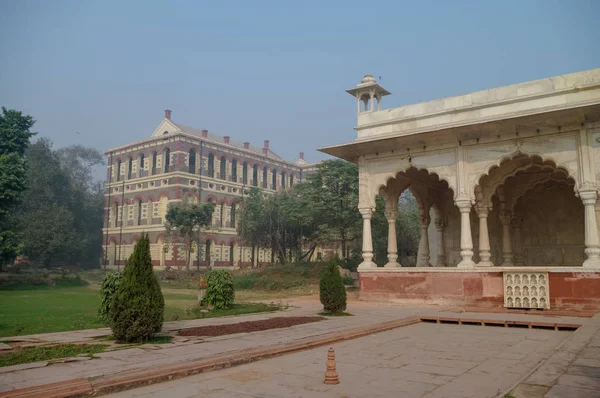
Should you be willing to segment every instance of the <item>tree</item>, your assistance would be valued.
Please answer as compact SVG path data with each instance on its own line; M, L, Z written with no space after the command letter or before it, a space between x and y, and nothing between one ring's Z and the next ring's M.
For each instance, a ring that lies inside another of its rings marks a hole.
M358 169L356 165L342 160L328 160L318 164L316 173L308 177L308 186L299 188L304 190L307 201L311 203L312 209L318 216L318 234L322 243L337 242L341 244L343 258L349 257L348 243L355 241L361 236L361 219L358 209Z
M3 106L0 118L0 264L5 264L17 255L20 248L20 238L15 225L15 219L11 213L20 201L27 182L26 178L27 166L24 155L29 143L30 138L35 134L29 131L35 122L31 116L24 116L21 112L14 110L8 110Z
M31 260L46 266L58 263L75 263L90 267L98 266L102 248L102 225L104 210L104 195L102 185L92 177L91 167L102 163L102 156L97 150L80 147L72 147L56 150L52 149L52 142L44 137L30 145L25 154L28 164L27 179L29 183L21 204L15 210L15 219L18 230L22 235L23 252L29 256Z
M337 257L328 262L326 268L322 270L320 277L320 300L323 305L325 312L332 313L341 313L345 311L346 307L346 291L339 271L339 267L337 263Z
M165 227L166 227L165 237L173 244L184 245L186 253L186 270L190 271L190 258L192 251L192 244L200 240L202 229L210 224L215 207L213 203L200 204L198 203L184 202L176 204L170 204L167 210Z
M164 299L157 279L153 270L150 252L150 245L148 235L144 232L136 244L132 254L127 261L119 286L110 306L109 318L114 337L119 341L135 343L151 340L153 334L161 330L164 314Z
M265 217L264 200L261 192L257 187L253 187L248 190L244 200L239 204L241 205L238 211L238 215L239 221L237 227L238 235L242 241L251 246L253 254L256 247L262 245L267 242L267 235L265 229Z

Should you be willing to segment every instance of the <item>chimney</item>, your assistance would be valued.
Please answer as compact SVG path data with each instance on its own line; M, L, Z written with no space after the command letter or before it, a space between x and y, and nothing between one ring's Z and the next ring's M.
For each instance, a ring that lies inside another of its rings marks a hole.
M172 111L168 109L164 111L165 116L164 117L169 120L171 120L171 115Z
M299 155L300 159L304 160L304 152L300 152Z
M208 130L204 130L206 129L202 130L201 129L202 136L203 138L207 138L208 134Z
M224 136L224 142L227 144L231 143L230 142L230 137L228 136Z
M244 142L244 147L245 149L249 149L250 143L248 142Z
M269 140L264 140L264 147L265 149L269 149Z
M263 154L267 155L268 153L268 148L262 148Z

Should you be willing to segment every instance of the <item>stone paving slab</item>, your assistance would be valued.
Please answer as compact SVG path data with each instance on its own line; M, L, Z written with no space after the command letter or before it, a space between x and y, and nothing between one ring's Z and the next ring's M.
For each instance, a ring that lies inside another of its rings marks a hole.
M24 389L74 378L99 379L132 372L142 374L153 369L162 369L202 360L215 355L233 355L236 351L251 349L266 349L273 346L291 344L300 339L320 338L328 333L342 333L352 328L373 327L378 324L410 317L419 314L431 316L458 316L443 312L436 306L391 305L355 302L349 304L349 311L355 315L351 317L336 317L317 323L294 326L290 328L250 333L193 340L166 345L155 345L151 348L138 347L100 354L100 359L76 363L57 364L38 369L16 369L0 374L0 391ZM494 342L505 343L511 339L501 333L493 338L484 338L468 343L450 340L445 344L453 350L449 351L444 347L437 347L444 357L439 359L473 361L483 361L486 357L487 347ZM183 328L264 319L283 315L278 312L226 318L214 318L164 323L166 330L175 330ZM474 313L461 313L459 317L518 320L522 321L545 320L541 316L517 314L488 314ZM77 331L51 334L54 341L77 342L107 332L102 329L93 331ZM416 341L414 346L406 346L397 363L403 366L421 358L421 350L429 346L428 341ZM318 302L301 302L283 314L293 316L313 315L321 309ZM517 356L531 349L531 342L536 343L535 332L529 342L516 343L498 354L517 354L504 359L523 359ZM388 351L382 347L382 352L359 353L359 357L375 366L385 364ZM502 328L463 326L463 335L480 335L479 329L493 330ZM550 317L548 321L585 324L589 319ZM364 337L384 342L391 338L383 333ZM42 340L47 335L35 335L30 337ZM457 356L456 351L464 352L466 356ZM365 360L371 355L376 355L369 361Z
M229 396L274 397L389 397L393 396L439 398L494 397L507 391L519 381L522 375L511 371L530 358L495 359L508 343L514 346L524 342L537 348L532 355L538 361L529 361L528 372L538 362L551 354L556 347L569 337L570 333L540 330L485 328L472 326L444 325L418 323L400 328L334 344L340 384L332 386L323 384L327 347L312 349L255 363L198 375L109 395L114 398L147 398L168 396L172 398L199 396L211 398ZM467 346L484 342L487 347L484 356L478 361L471 360L468 352L455 351L454 346ZM446 367L412 362L412 354L407 362L405 353L416 346L421 346L421 361L433 364L437 361ZM484 365L491 368L495 366L501 370L485 373L474 371ZM456 367L452 362L448 357L455 357Z

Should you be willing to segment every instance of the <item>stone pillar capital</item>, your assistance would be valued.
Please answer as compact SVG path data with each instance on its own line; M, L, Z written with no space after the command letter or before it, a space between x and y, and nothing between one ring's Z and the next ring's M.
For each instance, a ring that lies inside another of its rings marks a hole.
M431 219L430 219L429 215L421 215L423 216L419 216L419 224L423 227L427 227L430 223Z
M510 224L511 220L511 215L510 211L506 210L501 210L499 215L500 221L503 225L507 225Z
M590 189L580 189L579 191L579 195L584 205L595 205L598 195L597 190L594 188Z
M446 224L444 219L440 217L436 217L434 221L436 227L438 231L443 230Z
M490 207L485 203L480 203L482 204L477 204L476 207L477 214L479 218L487 218L490 210Z
M472 201L468 198L456 198L455 203L461 213L466 213L470 212L472 205Z
M391 211L387 211L385 212L385 216L389 224L390 223L395 223L396 220L398 216L398 212L397 210L393 210Z
M373 212L374 214L373 208L369 207L364 207L366 208L360 208L358 209L363 219L371 219Z

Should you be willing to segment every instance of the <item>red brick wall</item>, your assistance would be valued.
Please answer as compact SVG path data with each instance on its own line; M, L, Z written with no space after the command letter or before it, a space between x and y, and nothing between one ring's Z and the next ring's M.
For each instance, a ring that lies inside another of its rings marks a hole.
M492 307L503 307L503 272L379 272L377 273L360 273L360 298L364 300L374 300L442 304L473 304ZM580 272L550 272L549 277L550 301L552 310L600 310L600 273Z

